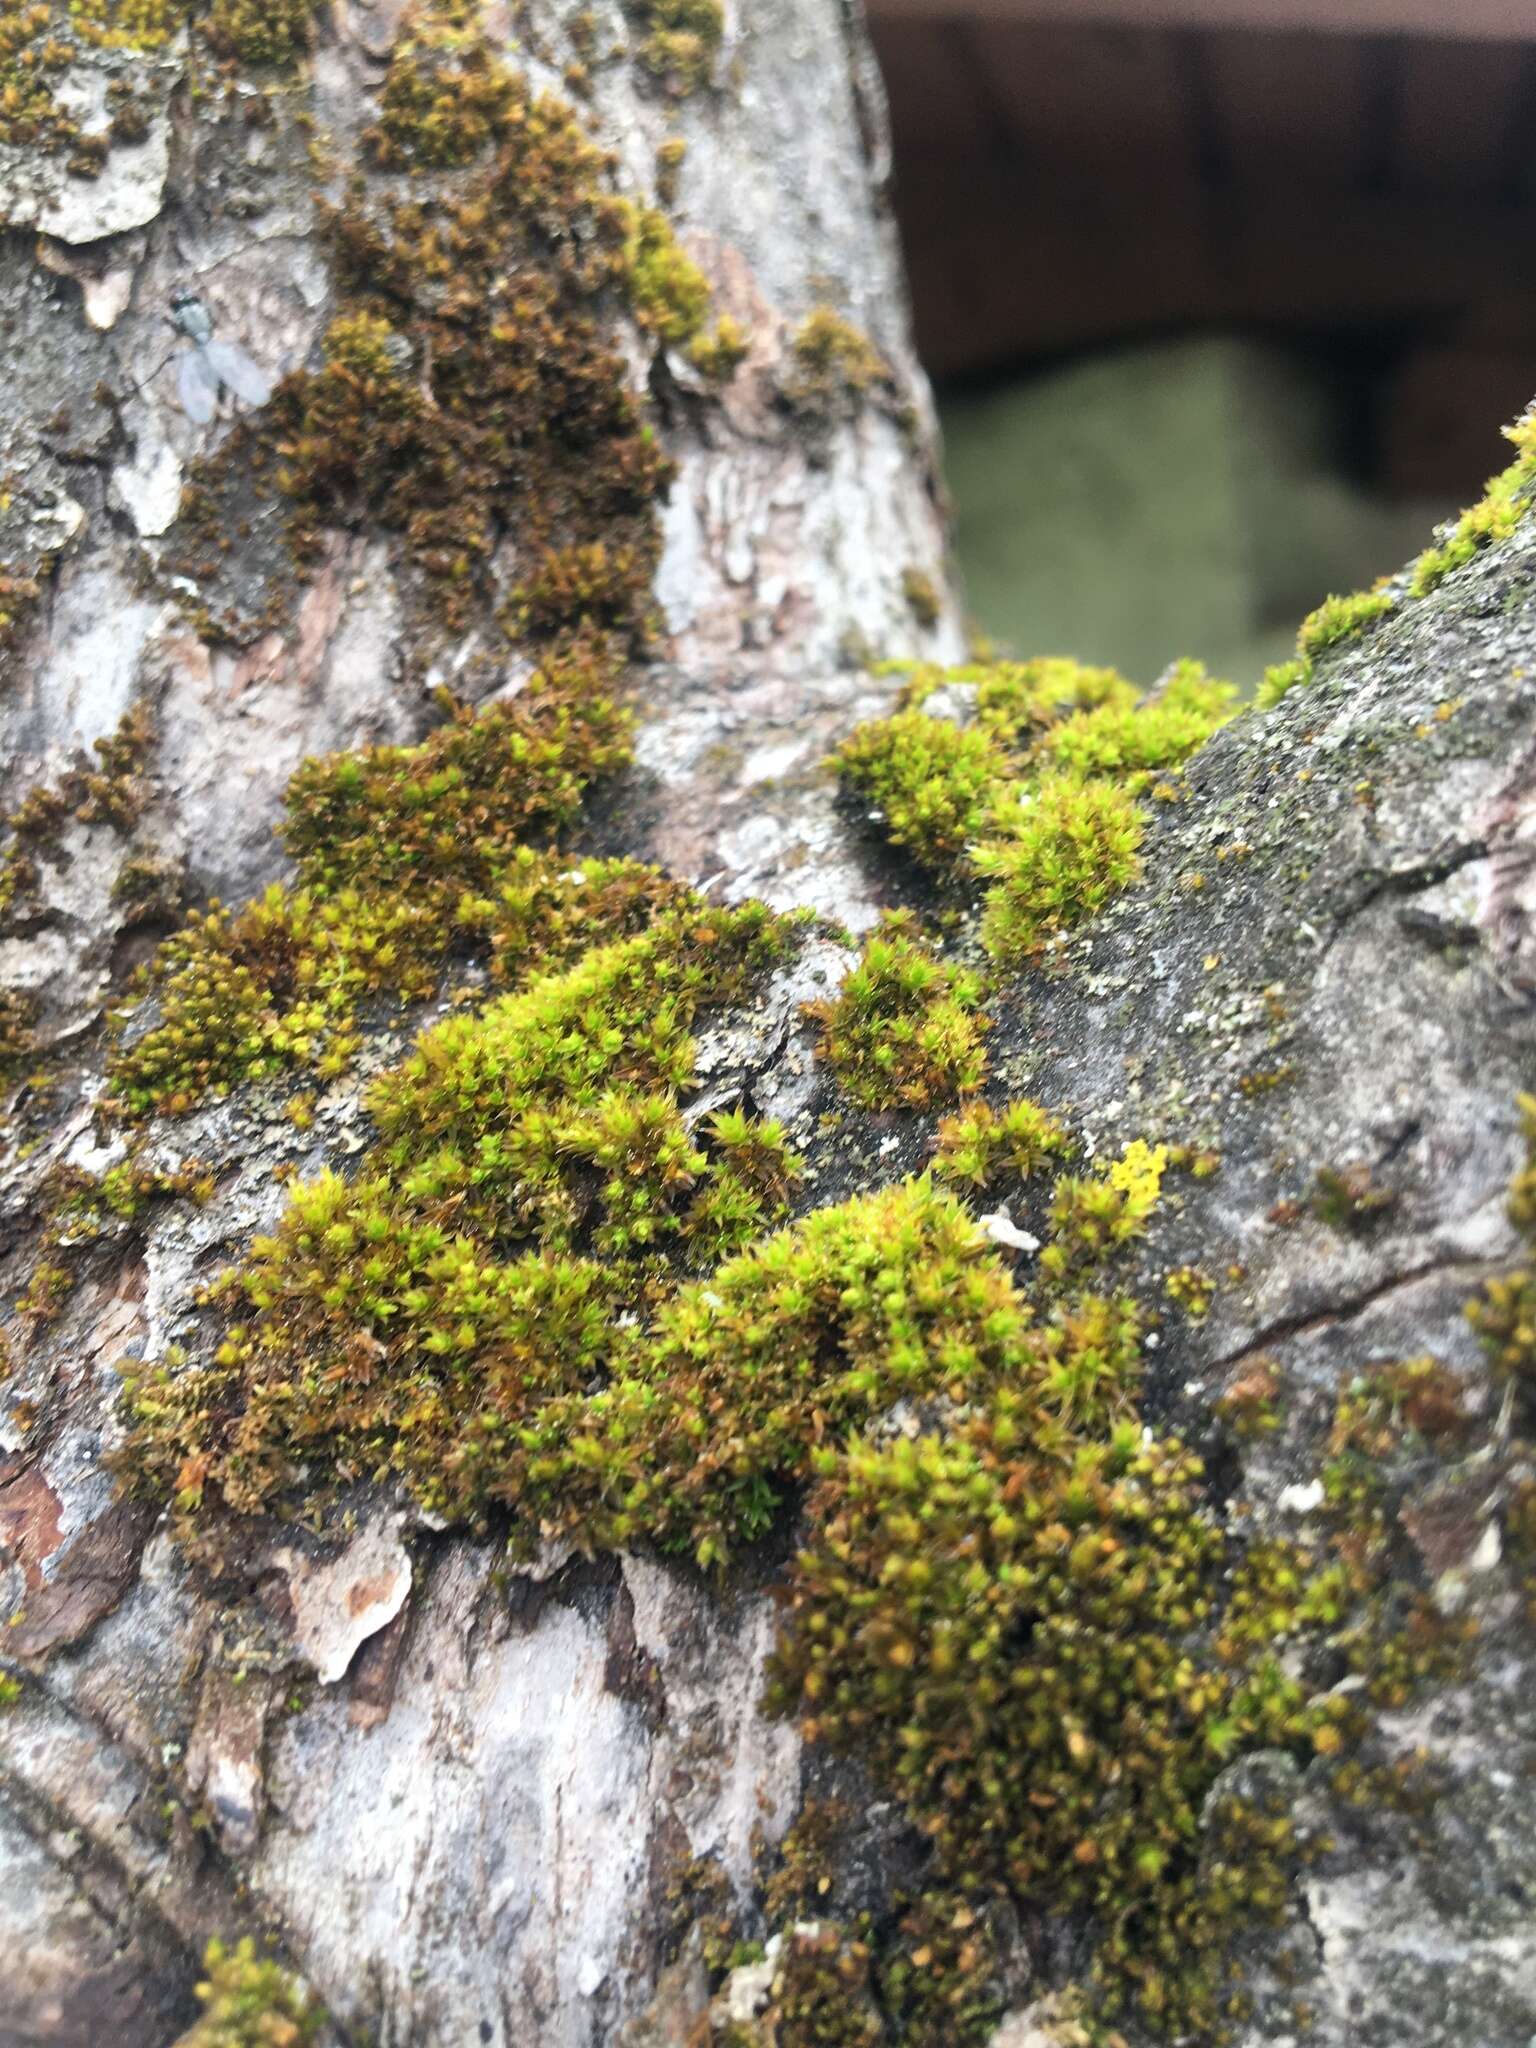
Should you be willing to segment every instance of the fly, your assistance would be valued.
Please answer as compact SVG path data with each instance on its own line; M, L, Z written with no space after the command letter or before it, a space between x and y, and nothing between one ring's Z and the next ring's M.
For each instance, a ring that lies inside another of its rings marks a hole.
M227 389L238 399L255 408L266 404L272 393L272 381L239 345L213 339L213 319L202 299L183 288L171 297L170 325L192 345L180 355L177 376L179 398L184 413L197 424L205 424L214 416L221 390Z

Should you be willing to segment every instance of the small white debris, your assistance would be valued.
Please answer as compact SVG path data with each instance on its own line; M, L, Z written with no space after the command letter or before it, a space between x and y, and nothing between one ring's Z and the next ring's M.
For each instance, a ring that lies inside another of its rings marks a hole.
M571 886L581 886L585 885L587 878L585 871L580 868L575 868L562 874L561 881Z
M581 1996L589 1998L595 1995L606 1980L607 1972L603 1966L596 1958L589 1955L582 1958L578 1973L578 1988Z
M879 1147L879 1153L883 1156L887 1155L896 1149L900 1141L896 1134L891 1134L881 1140Z
M1280 1491L1277 1504L1281 1512L1305 1515L1315 1512L1323 1503L1326 1489L1320 1477L1306 1484L1289 1483Z
M1013 1222L1005 1207L978 1218L980 1227L993 1243L1021 1252L1032 1254L1040 1250L1040 1240L1031 1234L1018 1228Z

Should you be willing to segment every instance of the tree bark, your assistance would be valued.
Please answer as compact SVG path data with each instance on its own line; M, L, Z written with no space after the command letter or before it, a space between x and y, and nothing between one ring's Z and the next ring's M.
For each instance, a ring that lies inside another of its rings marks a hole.
M340 2040L551 2044L684 2039L708 2002L700 1967L670 1942L677 1869L707 1856L744 1898L759 1836L776 1840L828 1767L760 1706L773 1561L738 1569L726 1591L648 1555L551 1555L508 1578L501 1555L377 1492L344 1545L261 1523L213 1569L191 1561L103 1466L119 1435L117 1361L162 1356L187 1325L197 1288L282 1211L273 1166L345 1163L363 1144L356 1080L326 1094L307 1136L281 1117L282 1088L246 1090L175 1121L173 1153L212 1164L215 1193L110 1234L87 1257L57 1318L13 1317L0 1502L19 1699L0 1724L0 1916L12 1958L4 2041L165 2043L189 2022L206 1939L266 1932L320 1993ZM1425 1582L1484 1625L1471 1667L1379 1724L1386 1757L1426 1751L1444 1784L1427 1813L1346 1823L1291 1905L1288 1991L1271 1975L1235 2038L1279 2046L1309 2005L1313 2042L1525 2044L1536 2024L1536 1825L1519 1790L1536 1762L1524 1599L1497 1532L1519 1473L1464 1303L1518 1254L1504 1191L1522 1156L1515 1097L1532 1073L1531 859L1536 535L1530 524L1336 656L1271 716L1246 715L1196 757L1181 802L1155 807L1142 883L1071 945L1067 972L1008 985L991 1051L1000 1081L1071 1113L1092 1149L1171 1135L1219 1150L1222 1170L1158 1212L1131 1270L1147 1292L1189 1263L1217 1279L1208 1315L1170 1323L1149 1365L1148 1411L1218 1448L1222 1482L1259 1528L1294 1533L1329 1454L1329 1394L1343 1371L1431 1352L1466 1381L1478 1448L1423 1480ZM287 779L307 754L424 733L441 683L484 703L520 689L533 657L495 623L518 568L505 559L449 634L419 635L399 526L339 520L290 589L257 552L258 505L226 530L221 577L267 578L282 600L251 633L216 632L174 575L185 548L183 482L236 428L186 417L167 310L187 286L271 377L315 362L344 289L313 203L344 188L380 94L400 12L338 4L296 75L233 84L262 103L260 121L234 120L195 31L147 53L83 52L81 72L132 73L148 128L74 183L23 147L0 160L11 498L0 527L17 601L1 706L12 801L62 784L135 705L154 715L132 816L95 816L78 783L0 944L0 979L29 1002L42 1077L20 1081L4 1178L10 1292L28 1284L48 1170L120 1157L94 1114L107 1054L100 1013L184 904L252 895L285 870L273 833ZM729 6L711 83L675 98L635 55L588 64L582 120L616 155L615 186L648 198L662 141L687 140L672 213L679 239L751 339L745 364L717 393L641 324L622 327L627 374L677 471L660 517L659 635L637 674L637 761L589 814L592 843L658 860L728 899L811 906L859 930L911 883L818 772L830 744L895 699L874 655L959 658L925 388L905 334L878 80L846 0L787 0L759 21ZM850 1147L887 1178L922 1165L932 1119L851 1115L840 1139L816 1128L835 1098L798 1010L849 958L828 937L711 1056L789 1118L831 1186ZM801 321L830 302L874 342L888 369L872 393L811 422L784 399ZM540 0L490 30L535 83L563 92L591 40ZM1369 1231L1331 1231L1303 1208L1315 1172L1364 1161L1393 1201ZM1266 1360L1283 1425L1237 1445L1212 1435L1211 1406ZM386 1069L422 1012L372 1027L362 1071ZM597 45L639 40L645 9L600 14ZM875 1807L852 1827L848 1856L875 1855L889 1828ZM913 606L903 572L929 580L934 604Z

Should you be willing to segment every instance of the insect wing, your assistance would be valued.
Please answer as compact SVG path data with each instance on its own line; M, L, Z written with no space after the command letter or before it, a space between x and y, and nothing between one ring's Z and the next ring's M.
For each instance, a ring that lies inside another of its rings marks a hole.
M206 359L201 349L194 347L182 352L178 363L177 378L179 400L185 414L197 424L206 424L213 416L216 408L220 382L219 375Z
M265 405L271 396L273 382L241 347L227 342L211 341L203 352L216 377L247 405L258 407Z

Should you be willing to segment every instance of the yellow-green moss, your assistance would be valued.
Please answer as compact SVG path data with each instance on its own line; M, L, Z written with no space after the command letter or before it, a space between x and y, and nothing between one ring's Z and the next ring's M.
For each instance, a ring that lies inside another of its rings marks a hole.
M1181 661L1157 695L1133 706L1108 702L1050 724L1039 741L1038 755L1058 768L1084 777L1111 776L1136 791L1145 788L1158 773L1186 762L1234 713L1238 696L1233 684L1211 678L1199 662Z
M1321 654L1344 640L1359 635L1368 626L1395 609L1396 600L1388 590L1361 591L1345 597L1330 596L1305 618L1298 634L1298 657L1303 661L1314 661Z
M325 2024L325 2014L296 1977L271 1960L259 1958L252 1938L246 1936L231 1949L217 1939L209 1942L204 1958L205 1978L195 1988L204 2009L200 2018L179 2038L174 2048L298 2048L317 2039Z
M917 1107L977 1090L988 1068L981 1040L990 1020L980 1015L981 985L977 976L943 963L915 939L910 919L889 917L870 938L834 1000L806 1006L820 1028L820 1052L852 1099L867 1108Z
M498 981L516 980L534 961L547 968L581 947L638 929L659 908L689 895L639 863L594 860L574 869L524 841L549 843L575 814L586 783L620 764L627 752L626 721L608 698L584 694L570 671L555 666L515 699L473 716L460 707L419 746L375 748L304 763L289 786L285 835L298 867L294 886L275 885L237 914L218 906L191 915L184 931L161 947L138 988L158 1006L158 1020L116 1055L110 1070L114 1098L130 1113L184 1110L203 1095L295 1065L334 1078L357 1049L356 1006L370 992L424 998L454 951L482 952Z
M941 609L939 593L932 577L925 571L914 566L909 566L902 571L901 584L903 597L910 612L920 626L930 629L937 624Z
M887 835L929 868L943 873L954 868L970 844L981 834L1012 777L1009 760L985 732L910 710L860 726L840 747L833 761L843 782L878 806Z
M319 0L214 0L201 22L201 31L213 51L246 66L288 69L312 49L316 37Z
M1411 585L1414 596L1427 595L1450 573L1474 558L1481 550L1508 536L1536 504L1536 413L1529 414L1503 432L1518 450L1515 461L1489 481L1484 497L1457 520L1444 540L1427 549L1416 561Z
M820 305L805 317L790 341L790 362L781 382L782 393L792 409L821 424L854 411L876 390L894 388L893 376L884 357L864 332L830 307Z
M942 1179L982 1189L1009 1175L1027 1179L1039 1173L1051 1162L1071 1158L1077 1146L1062 1122L1028 1099L1016 1099L997 1111L981 1100L940 1121L933 1168Z
M1133 798L1116 783L1055 776L1046 778L995 821L1000 835L977 848L973 859L977 872L991 883L986 894L981 935L988 951L1003 965L1016 965L1039 956L1049 944L1098 912L1137 877L1143 818Z
M633 0L642 30L640 57L646 70L676 96L683 97L710 84L724 31L722 0Z

